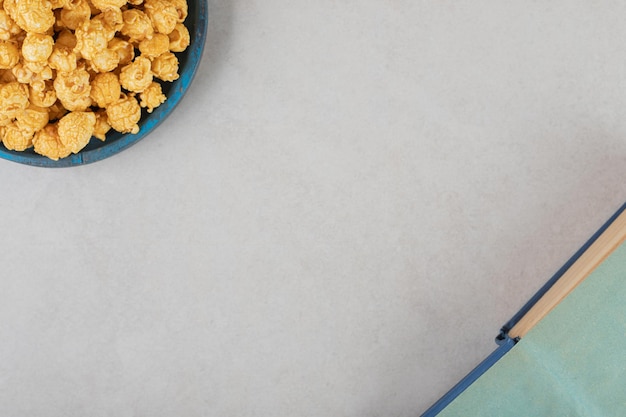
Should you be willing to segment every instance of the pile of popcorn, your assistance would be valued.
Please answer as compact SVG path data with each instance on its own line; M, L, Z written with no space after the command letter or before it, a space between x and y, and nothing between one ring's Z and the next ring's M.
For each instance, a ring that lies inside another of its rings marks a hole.
M22 151L33 147L35 152L55 160L77 153L88 144L92 136L104 141L110 128L122 133L138 133L142 107L150 113L166 100L158 80L169 82L178 79L179 62L174 53L184 51L190 43L190 35L184 24L188 11L187 0L0 0L0 140L8 150Z

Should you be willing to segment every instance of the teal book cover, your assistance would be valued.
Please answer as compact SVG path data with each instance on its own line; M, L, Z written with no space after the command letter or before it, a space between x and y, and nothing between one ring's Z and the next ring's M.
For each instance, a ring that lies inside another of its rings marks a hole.
M444 417L461 416L467 417L512 416L581 416L614 417L626 415L626 308L626 252L624 219L626 203L593 236L502 329L497 339L501 346L423 415ZM569 285L573 287L548 310L544 305ZM573 285L571 276L577 273L585 276ZM533 317L535 310L547 310L544 316Z

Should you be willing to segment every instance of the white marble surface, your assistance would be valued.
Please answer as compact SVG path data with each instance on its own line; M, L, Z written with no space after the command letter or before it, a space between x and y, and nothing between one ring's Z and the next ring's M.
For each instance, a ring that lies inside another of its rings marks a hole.
M493 339L501 325L626 199L626 3L619 1L509 1L309 0L279 1L211 0L208 44L198 76L180 107L156 132L120 155L88 166L58 170L35 168L0 161L0 276L0 416L134 416L417 416L495 347Z

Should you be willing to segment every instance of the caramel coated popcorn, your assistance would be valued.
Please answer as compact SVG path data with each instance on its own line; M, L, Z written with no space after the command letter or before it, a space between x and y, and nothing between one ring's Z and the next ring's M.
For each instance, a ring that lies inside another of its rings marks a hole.
M22 33L22 29L15 22L4 9L0 9L0 40L8 41Z
M71 48L61 45L57 42L53 49L52 53L48 59L48 63L51 68L61 73L67 73L73 71L77 68L78 59L77 55L73 52L73 48Z
M51 159L56 160L67 157L72 152L61 143L58 133L58 124L49 124L41 130L37 132L32 140L35 152L39 154L44 155Z
M16 125L20 127L22 130L30 132L33 134L42 129L49 123L49 114L47 109L32 104L16 117Z
M5 0L3 3L4 10L8 13L11 19L15 21L20 28L27 32L32 33L45 34L55 24L55 17L52 8L52 3L48 0Z
M66 73L58 72L53 84L58 99L65 108L71 111L85 111L92 103L90 95L91 90L90 81L90 74L82 67Z
M120 82L123 88L132 92L141 92L147 88L151 83L153 79L152 69L151 71L152 62L147 58L141 56L138 57L132 62L121 69L120 76Z
M55 160L80 152L94 137L105 142L108 131L137 134L142 112L150 113L167 100L161 84L179 79L179 61L175 54L186 50L190 43L190 33L183 24L188 14L187 0L0 0L0 141L8 150L23 151L31 148L37 153Z
M49 57L53 51L54 43L52 36L35 33L27 33L27 34L23 41L21 51L22 57L26 62L35 63L45 66Z
M150 38L145 39L139 43L138 47L140 52L142 56L149 58L155 58L165 53L170 51L170 38L166 34L156 33Z
M49 108L57 103L57 98L52 81L47 81L42 84L44 85L37 84L29 87L29 99L31 104L45 108Z
M20 53L15 43L8 41L0 41L0 69L12 69L19 62L20 58Z
M29 93L27 85L16 82L10 82L1 86L0 87L0 113L4 117L11 119L15 119L18 115L28 107L29 103Z
M132 42L140 41L152 36L155 31L150 19L148 17L144 12L138 9L130 9L123 12L123 24L120 32Z
M18 126L16 122L13 122L4 127L3 142L6 148L10 150L23 151L33 146L32 140L33 138L33 133L27 130L22 129Z
M113 73L102 73L95 76L91 83L91 97L98 107L105 108L112 103L120 98L121 92L121 86L117 75Z
M93 134L96 122L96 115L92 112L87 112L73 111L75 112L70 112L61 118L58 123L58 133L60 141L66 149L70 150L72 153L76 153L86 146Z
M109 105L106 110L107 110L108 121L111 127L117 131L124 133L131 133L135 134L139 132L139 127L137 123L139 122L141 115L141 108L134 96L131 94L127 96L122 93L122 97Z
M166 96L162 93L162 89L160 84L156 82L152 82L144 91L139 94L140 100L140 106L146 108L148 113L152 113L155 108L162 104L166 100Z
M164 81L173 81L179 78L178 70L179 68L179 62L177 58L174 54L170 52L166 52L158 56L152 60L152 66L151 66L154 76Z
M114 51L118 54L119 60L119 65L126 65L133 61L135 57L135 50L133 44L118 37L114 37L108 44L108 49Z
M190 43L190 35L188 30L183 24L179 23L175 26L173 31L168 35L169 41L169 49L173 52L182 52L187 49Z
M179 16L176 6L169 0L144 0L144 9L152 24L152 25L157 32L167 35L173 31L178 20Z
M56 14L57 18L56 23L60 28L66 28L71 30L75 30L84 22L89 20L91 16L91 9L87 0L73 0L67 5L61 8L59 12Z

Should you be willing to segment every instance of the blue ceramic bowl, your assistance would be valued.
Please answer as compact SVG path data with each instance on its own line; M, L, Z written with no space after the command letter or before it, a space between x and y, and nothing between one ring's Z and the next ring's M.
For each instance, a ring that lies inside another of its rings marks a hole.
M167 98L166 102L157 108L150 115L143 109L141 121L139 122L140 130L139 134L122 134L112 130L108 133L105 143L93 137L89 144L78 153L56 161L35 153L32 148L22 152L7 150L0 142L0 157L15 162L34 166L47 167L66 167L91 163L109 157L122 151L141 140L157 127L174 109L188 89L196 72L201 59L207 32L208 9L207 0L188 0L188 15L185 24L189 30L191 41L187 50L182 53L175 53L179 60L179 79L170 83L162 83L163 91Z

